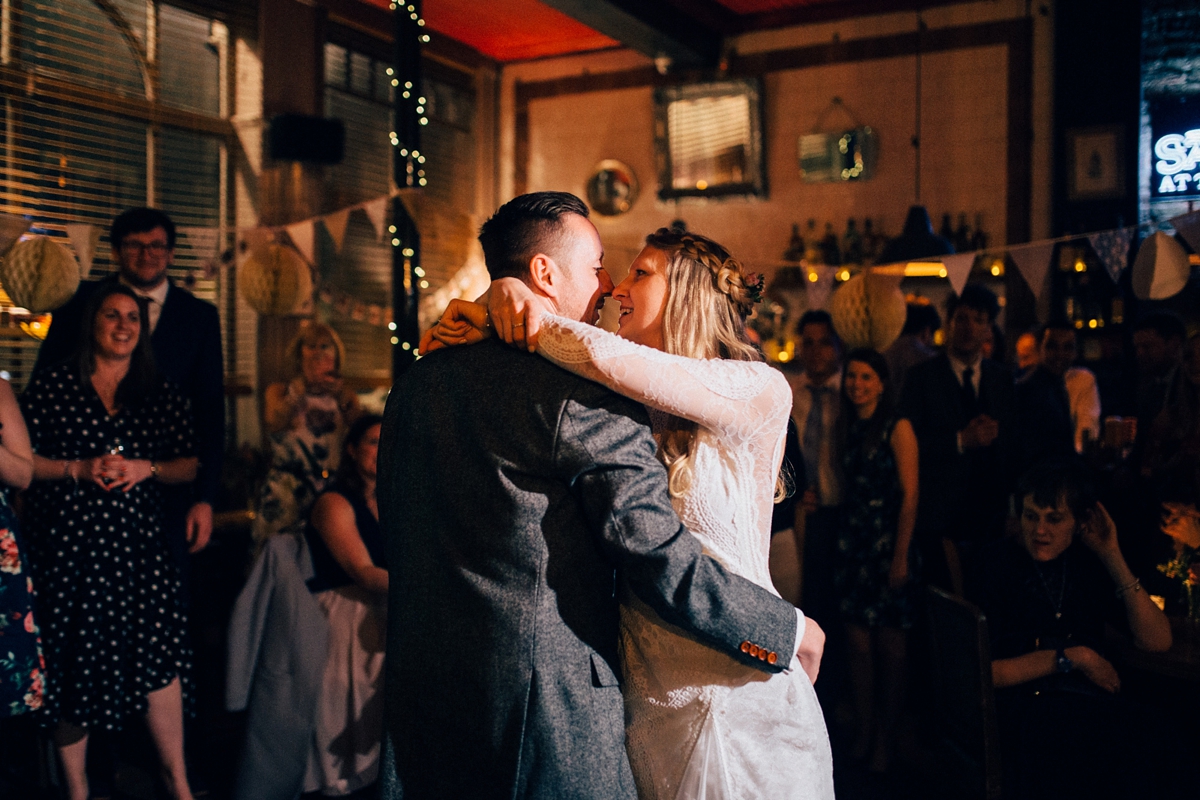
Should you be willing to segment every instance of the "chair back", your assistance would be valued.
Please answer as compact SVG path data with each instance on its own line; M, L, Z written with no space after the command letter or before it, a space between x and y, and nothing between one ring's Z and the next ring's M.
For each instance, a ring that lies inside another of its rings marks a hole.
M938 735L937 750L945 778L956 790L955 796L991 799L1000 797L1000 765L999 740L992 680L990 645L986 618L979 609L961 598L931 586L927 600L932 645L933 697Z

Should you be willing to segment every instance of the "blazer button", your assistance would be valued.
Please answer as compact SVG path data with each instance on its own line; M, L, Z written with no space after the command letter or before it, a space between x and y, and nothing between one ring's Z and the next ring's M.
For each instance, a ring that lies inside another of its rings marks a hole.
M769 652L766 659L768 663L773 665L777 662L778 658L777 654L774 652Z
M767 659L768 654L766 650L763 649L759 651L758 658L765 662Z
M753 657L757 657L761 651L761 649L758 645L751 644L749 650L749 654Z
M751 643L748 641L743 641L740 646L741 652L746 653L750 653Z

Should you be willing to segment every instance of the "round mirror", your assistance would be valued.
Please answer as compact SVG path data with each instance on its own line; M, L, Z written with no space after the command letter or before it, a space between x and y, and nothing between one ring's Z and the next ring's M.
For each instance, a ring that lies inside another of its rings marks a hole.
M586 191L588 203L596 213L606 216L617 216L630 210L637 198L639 188L636 176L632 169L620 161L609 159L601 162L596 166L588 182Z

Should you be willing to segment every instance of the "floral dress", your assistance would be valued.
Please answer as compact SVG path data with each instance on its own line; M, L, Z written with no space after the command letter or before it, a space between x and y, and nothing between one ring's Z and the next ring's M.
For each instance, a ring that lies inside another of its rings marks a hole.
M0 491L0 719L42 708L44 663L40 638L33 611L33 584L27 564L22 558L17 539L16 517L7 500L7 491Z
M157 481L148 478L127 491L107 491L91 481L36 480L27 495L30 551L46 658L46 709L48 722L64 721L93 729L120 730L131 717L142 717L148 708L147 695L181 677L186 698L190 696L190 651L185 640L185 615L180 596L180 577L162 529L162 499ZM20 398L35 454L56 460L93 458L120 446L126 458L166 461L192 454L194 439L189 406L176 390L163 382L139 403L110 416L91 385L81 382L75 367L64 365L39 373Z
M891 439L898 417L886 420L879 444L867 450L863 445L871 421L856 419L849 424L842 462L844 474L842 514L838 535L834 577L842 615L848 622L869 626L908 628L912 626L914 580L896 591L888 587L889 574L894 554L900 511L903 499ZM910 575L915 569L915 554L910 551Z

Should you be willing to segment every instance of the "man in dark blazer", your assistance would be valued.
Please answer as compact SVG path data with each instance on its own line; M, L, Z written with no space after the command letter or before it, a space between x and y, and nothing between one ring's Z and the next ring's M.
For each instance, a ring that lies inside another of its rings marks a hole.
M174 223L163 211L136 207L117 216L110 227L111 254L120 271L99 281L84 282L64 306L53 312L52 324L38 354L34 372L72 357L80 339L80 319L89 297L105 282L120 281L147 300L155 365L161 375L173 382L190 401L196 429L196 451L201 463L198 478L191 486L166 487L166 522L169 544L183 575L187 575L187 554L205 548L212 533L213 505L218 488L224 448L225 414L222 350L218 312L214 306L173 285L166 273L173 257L176 235Z
M389 396L380 451L379 503L392 575L389 615L383 796L389 798L515 798L632 800L637 796L625 750L623 701L619 685L617 577L664 618L730 656L769 673L785 669L796 651L811 676L819 660L824 635L789 603L722 568L682 526L669 503L666 478L643 406L560 369L540 357L491 340L433 353L411 366ZM510 200L482 229L480 236L491 277L519 276L558 314L592 322L612 285L601 264L603 251L585 205L571 194L539 193Z
M1014 478L1014 390L1012 374L1004 365L982 356L982 349L999 308L996 296L985 287L972 284L947 302L948 331L946 352L912 367L906 376L900 410L911 422L918 439L920 497L915 538L935 582L948 586L941 539L956 541L979 541L1001 535L1007 514L1007 500Z

